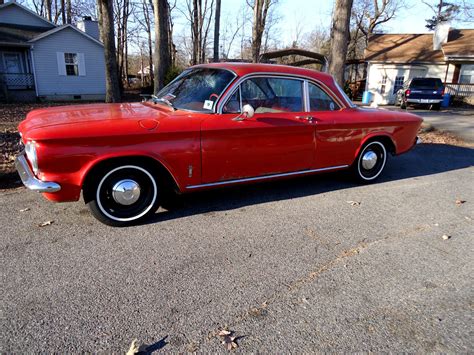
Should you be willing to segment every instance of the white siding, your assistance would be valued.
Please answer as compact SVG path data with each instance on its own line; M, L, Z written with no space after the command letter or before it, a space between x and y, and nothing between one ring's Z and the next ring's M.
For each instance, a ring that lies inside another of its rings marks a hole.
M414 77L434 77L439 78L444 82L446 71L446 64L398 64L379 64L369 63L367 71L367 81L366 90L370 91L373 95L373 101L379 105L392 104L395 102L394 84L396 76L404 76L404 82ZM452 80L454 70L454 66L450 64L447 80L448 82ZM387 77L385 88L385 93L381 92L383 76Z
M0 23L14 24L21 25L42 27L49 28L53 28L54 26L23 9L15 5L10 5L4 7L0 9Z
M36 69L36 78L38 89L38 96L44 96L50 98L72 98L72 95L83 95L83 99L87 99L87 95L92 95L95 97L105 95L105 65L103 47L70 28L66 28L42 39L35 42L33 52ZM82 62L79 76L69 76L61 69L63 64L58 62L62 53L78 53L79 57Z

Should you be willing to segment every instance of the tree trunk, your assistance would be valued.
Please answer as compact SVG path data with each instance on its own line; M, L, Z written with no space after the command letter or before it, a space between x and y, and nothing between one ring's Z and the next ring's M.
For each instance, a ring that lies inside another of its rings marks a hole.
M155 50L154 65L155 69L154 76L154 88L156 94L164 85L165 77L170 67L171 63L169 37L169 6L167 0L153 0L154 7L155 31Z
M115 44L113 20L113 4L112 0L97 0L97 4L99 12L99 23L101 38L104 45L104 49L106 76L106 102L120 102L121 99L118 72Z
M252 39L252 61L255 63L259 62L260 56L262 38L265 28L268 10L271 4L271 0L254 0L253 12L254 12L253 16Z
M46 17L48 20L48 21L52 22L52 1L50 0L44 0L45 6Z
M66 15L65 0L61 0L61 7L62 23L63 25L67 23Z
M199 9L198 5L199 1L197 0L193 0L192 19L191 27L192 41L193 48L192 51L192 56L191 61L192 65L196 65L198 63L199 53L199 46L200 42L199 37L199 12L198 14Z
M334 7L332 18L331 39L331 49L329 59L329 73L334 76L335 80L339 85L343 86L344 82L344 70L347 52L349 36L350 17L353 0L336 0Z
M220 25L220 16L221 4L221 0L216 0L216 11L215 16L214 37L214 46L213 61L218 63L219 59L219 45Z
M71 24L72 20L72 11L71 0L66 0L66 20L67 24Z

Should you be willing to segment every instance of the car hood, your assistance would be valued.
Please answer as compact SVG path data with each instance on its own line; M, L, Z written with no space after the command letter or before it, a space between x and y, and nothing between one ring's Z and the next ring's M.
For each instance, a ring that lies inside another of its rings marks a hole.
M34 129L57 125L72 125L80 123L87 123L101 121L110 121L111 124L119 120L124 120L146 118L154 117L152 118L160 119L167 114L144 105L141 103L127 103L123 104L92 104L82 105L60 106L42 109L34 110L27 115L26 120L21 123L22 129Z
M164 121L171 117L181 117L183 113L173 111L162 105L151 105L144 103L119 103L115 104L96 104L61 106L35 110L30 112L24 121L20 123L19 130L24 139L47 139L77 137L84 137L141 133L154 130Z

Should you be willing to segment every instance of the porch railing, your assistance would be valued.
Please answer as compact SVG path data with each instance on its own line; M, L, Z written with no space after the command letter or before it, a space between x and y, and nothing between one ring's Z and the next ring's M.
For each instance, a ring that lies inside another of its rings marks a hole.
M445 92L448 93L453 96L464 97L474 96L474 84L452 83L445 83Z
M11 90L29 90L34 89L34 78L33 74L29 73L0 73L0 88Z

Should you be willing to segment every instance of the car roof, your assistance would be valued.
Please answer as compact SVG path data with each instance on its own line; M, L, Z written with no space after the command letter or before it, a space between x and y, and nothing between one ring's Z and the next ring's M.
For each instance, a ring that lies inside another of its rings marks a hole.
M321 83L328 87L337 98L347 107L351 107L352 105L341 92L336 85L336 83L331 75L325 73L310 69L291 66L271 64L233 62L221 62L217 63L201 64L190 68L214 68L230 70L240 77L250 74L259 74L261 73L291 75L312 79Z
M220 62L218 63L213 63L197 65L196 67L217 68L230 70L240 77L248 74L257 73L270 73L285 74L310 77L325 82L332 82L333 78L328 74L310 69L291 66L274 64L252 63L230 62Z

